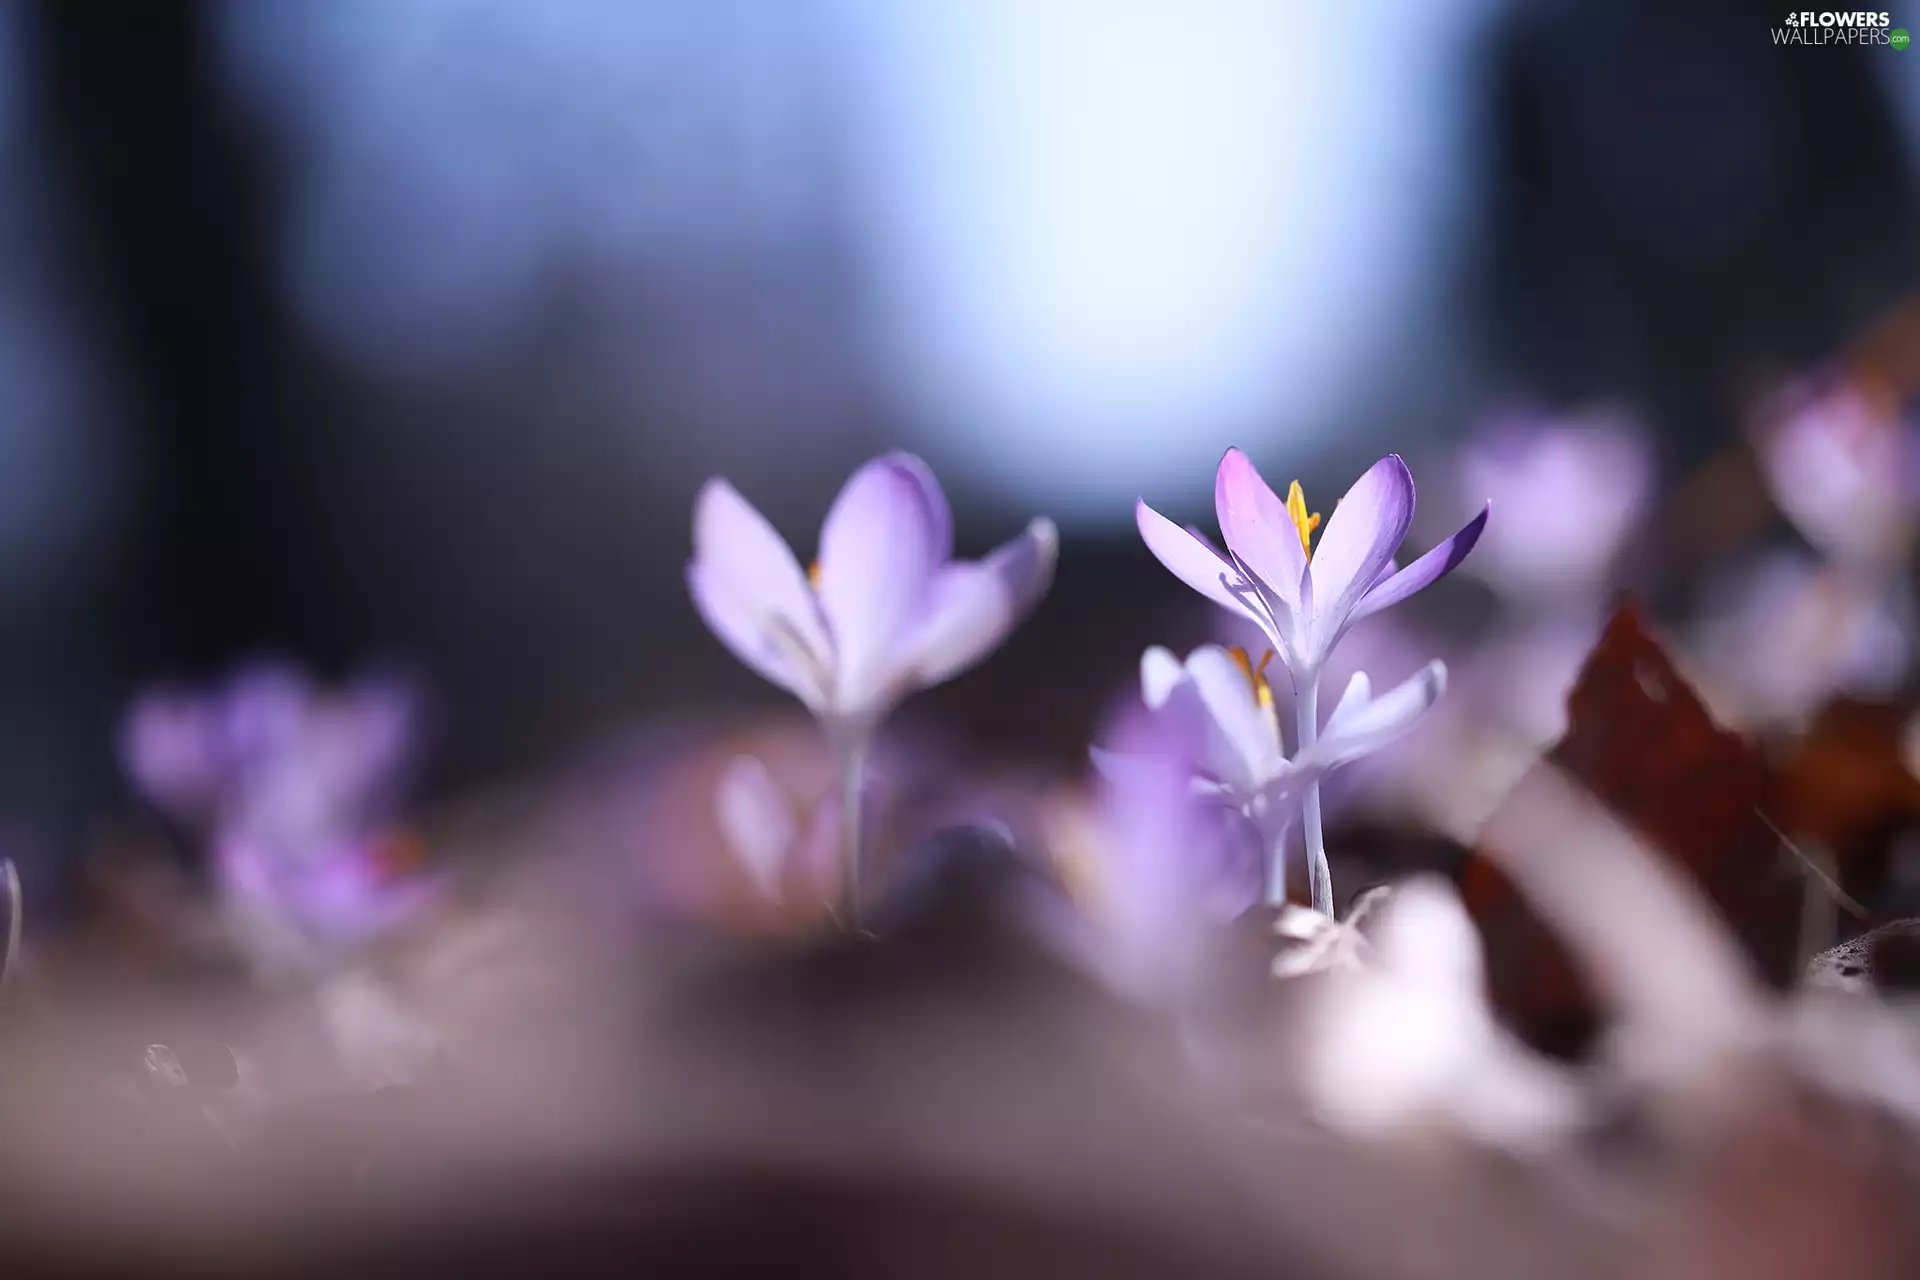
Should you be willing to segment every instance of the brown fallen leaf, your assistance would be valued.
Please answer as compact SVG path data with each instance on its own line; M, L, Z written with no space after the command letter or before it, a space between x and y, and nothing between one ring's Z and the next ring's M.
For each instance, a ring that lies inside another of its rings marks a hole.
M1762 975L1783 987L1794 978L1805 881L1762 813L1773 783L1764 758L1741 737L1718 726L1646 627L1630 601L1618 606L1568 696L1568 730L1535 769L1556 769L1585 785L1603 806L1691 877L1721 913ZM1526 1039L1550 1053L1577 1054L1597 1031L1601 1014L1591 991L1562 946L1492 862L1476 851L1462 870L1462 895L1486 942L1489 990L1497 1011Z
M1871 902L1885 877L1888 837L1920 820L1920 783L1906 763L1903 739L1914 708L1898 704L1837 697L1819 712L1805 734L1782 751L1767 809L1786 833L1805 848L1820 850L1830 859L1837 879L1850 895Z

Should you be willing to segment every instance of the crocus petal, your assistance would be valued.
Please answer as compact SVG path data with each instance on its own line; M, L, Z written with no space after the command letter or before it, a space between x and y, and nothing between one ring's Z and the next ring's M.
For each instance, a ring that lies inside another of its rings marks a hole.
M909 476L918 486L931 523L936 563L944 563L952 557L952 520L950 506L933 472L923 460L912 454L896 451L886 455L881 461Z
M1453 535L1402 569L1381 581L1363 597L1348 621L1356 621L1402 601L1435 582L1456 567L1473 548L1484 530L1490 514L1490 503L1475 517Z
M944 681L974 665L999 645L1047 589L1057 560L1058 534L1051 521L1039 517L1025 531L978 562L957 562L944 566L935 575L922 616L905 644L906 663L921 688Z
M1358 603L1375 583L1405 537L1414 511L1414 486L1409 472L1399 455L1387 455L1361 476L1335 507L1310 564L1315 601L1308 661L1322 661Z
M1235 659L1218 646L1203 646L1188 656L1186 668L1214 726L1224 738L1237 770L1220 775L1250 794L1278 771L1283 761L1276 720L1260 705L1254 689Z
M689 572L690 585L696 581L695 600L710 624L741 659L766 675L764 659L747 657L799 647L800 653L789 652L785 667L829 671L832 650L813 591L791 550L768 521L725 480L709 480L696 498L693 533L694 553ZM716 616L724 620L725 632L713 624ZM790 681L769 676L792 689Z
M1371 699L1370 677L1363 671L1355 671L1351 677L1327 722L1323 732L1329 735L1336 734L1340 726L1364 708Z
M706 625L743 664L763 677L795 694L814 712L823 712L828 705L828 692L823 682L824 668L817 657L795 650L797 641L783 643L766 624L766 618L739 604L734 598L714 585L716 576L709 567L697 561L687 567L687 580L691 598Z
M909 628L922 614L936 570L941 564L942 514L930 507L923 472L886 458L864 464L849 480L828 512L820 538L818 596L835 646L834 710L855 717L876 713L895 691L888 686L897 680L902 644Z
M763 896L774 900L780 898L782 872L797 833L793 810L762 762L754 756L739 756L730 762L715 792L716 811L721 830L729 848Z
M1377 751L1405 733L1444 692L1447 672L1444 664L1436 659L1416 674L1379 697L1360 704L1342 716L1339 709L1318 742L1295 758L1299 767L1326 769Z
M1217 469L1215 491L1216 513L1229 551L1274 592L1291 611L1299 608L1298 584L1308 561L1299 532L1280 497L1267 485L1249 459L1238 449L1228 449Z
M1151 646L1142 653L1140 676L1143 700L1148 707L1156 710L1164 706L1172 692L1187 675L1185 668L1176 655L1163 646Z
M1141 500L1136 505L1136 523L1143 540L1154 556L1181 581L1213 602L1242 616L1254 618L1235 589L1249 590L1243 573L1203 537L1170 521Z

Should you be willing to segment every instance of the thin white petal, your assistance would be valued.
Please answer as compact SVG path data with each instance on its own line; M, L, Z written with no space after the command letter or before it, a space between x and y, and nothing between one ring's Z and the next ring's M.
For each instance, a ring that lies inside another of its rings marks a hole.
M1253 687L1239 664L1222 648L1205 645L1190 654L1185 665L1192 684L1237 767L1234 773L1222 775L1248 795L1280 770L1283 759L1275 719L1260 704Z
M1346 715L1295 761L1299 766L1326 769L1374 752L1406 733L1445 691L1446 667L1437 659L1404 682Z
M1162 646L1151 646L1142 655L1140 673L1143 700L1149 708L1157 710L1164 705L1175 687L1187 677L1186 669L1173 652Z

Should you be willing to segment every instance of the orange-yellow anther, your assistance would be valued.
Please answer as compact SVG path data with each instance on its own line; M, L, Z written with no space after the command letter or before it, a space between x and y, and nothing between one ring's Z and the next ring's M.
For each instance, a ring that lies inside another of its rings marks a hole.
M1286 501L1286 509L1300 536L1304 552L1311 555L1311 535L1321 523L1321 514L1308 514L1302 486L1296 479L1290 486Z
M1247 679L1260 706L1267 709L1273 707L1273 697L1270 685L1264 674L1265 668L1275 655L1272 649L1266 651L1257 665L1253 663L1247 652L1239 646L1232 646L1227 651L1229 656L1241 670Z
M817 559L809 565L807 572L807 579L810 585L815 591L819 590L821 583L821 565Z

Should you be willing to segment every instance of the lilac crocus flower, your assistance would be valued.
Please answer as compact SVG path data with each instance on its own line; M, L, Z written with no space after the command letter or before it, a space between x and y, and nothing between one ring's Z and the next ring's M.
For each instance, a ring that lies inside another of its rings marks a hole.
M1398 455L1388 455L1363 474L1338 503L1316 548L1310 542L1321 516L1309 515L1297 481L1283 503L1239 449L1229 449L1217 469L1215 491L1216 510L1228 551L1224 554L1195 529L1178 527L1141 500L1136 512L1140 534L1157 559L1191 588L1261 626L1298 685L1317 674L1341 637L1357 621L1404 600L1445 575L1463 560L1485 529L1488 507L1440 545L1398 570L1393 559L1411 524L1416 497L1410 473Z
M1057 531L1046 518L1037 518L1017 537L978 561L952 560L952 520L946 498L926 464L911 455L894 452L856 470L831 506L820 533L818 560L806 571L770 523L722 478L708 481L696 501L688 582L694 602L710 629L750 668L799 697L829 730L842 757L844 876L849 908L856 899L859 778L873 730L895 704L913 691L940 683L976 664L1002 642L1050 583L1057 552Z
M686 572L694 601L711 630L749 667L794 694L826 722L871 727L903 696L958 675L993 651L1044 592L1051 578L1059 539L1051 521L1036 518L1022 534L979 561L952 560L952 516L941 488L923 461L897 452L865 464L847 481L822 524L817 561L806 571L770 524L723 479L709 480L696 501L693 556Z
M1199 746L1192 762L1191 786L1196 793L1211 795L1252 822L1267 853L1267 894L1271 902L1285 897L1284 833L1307 789L1334 768L1377 751L1405 734L1445 691L1446 665L1436 660L1376 699L1366 672L1354 672L1322 732L1290 758L1286 755L1273 697L1262 664L1254 665L1243 651L1210 645L1194 650L1183 663L1170 651L1156 646L1145 651L1140 669L1145 705L1162 715L1180 718L1190 724L1189 738ZM1096 751L1096 763L1111 771L1112 755Z
M365 682L335 693L317 690L295 671L275 665L246 668L224 686L208 691L154 690L135 700L123 727L122 756L130 777L149 799L208 842L217 884L245 948L267 968L312 960L378 932L409 914L425 899L430 882L405 875L414 844L394 837L386 825L412 753L417 708L411 691L394 683Z
M1404 568L1395 568L1394 557L1411 524L1415 500L1412 478L1399 455L1389 455L1365 472L1338 504L1316 549L1311 540L1321 516L1309 513L1297 481L1283 503L1240 450L1230 448L1217 469L1215 491L1216 510L1227 548L1224 554L1196 530L1179 528L1142 501L1136 507L1137 525L1150 550L1176 576L1212 601L1257 623L1291 673L1295 689L1299 750L1310 747L1318 735L1317 693L1320 671L1339 640L1356 621L1401 601L1444 576L1468 554L1486 525L1488 508L1439 545ZM1303 808L1315 908L1331 915L1332 897L1321 830L1317 781L1307 784Z

